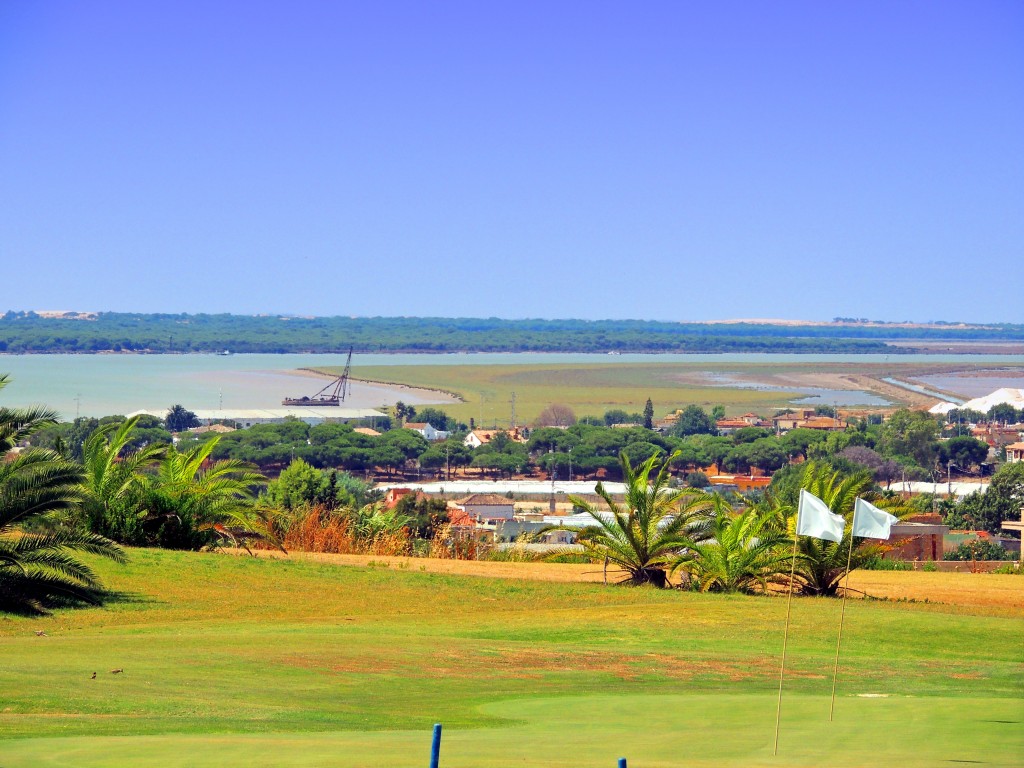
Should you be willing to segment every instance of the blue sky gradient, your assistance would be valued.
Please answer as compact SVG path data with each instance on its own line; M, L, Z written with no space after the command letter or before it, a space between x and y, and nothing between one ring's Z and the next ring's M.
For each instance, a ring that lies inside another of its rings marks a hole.
M0 309L663 319L862 317L1024 322L1024 4L1017 2L273 3L12 1L0 4L0 254L7 278L0 282Z

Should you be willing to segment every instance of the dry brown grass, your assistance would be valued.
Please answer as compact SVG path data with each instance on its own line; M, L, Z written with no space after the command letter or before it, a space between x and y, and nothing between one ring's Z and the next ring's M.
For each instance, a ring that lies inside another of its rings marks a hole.
M399 556L383 556L371 554L337 554L322 552L291 552L287 555L279 551L268 550L257 553L259 557L286 558L336 564L340 566L367 566L384 567L454 575L556 582L600 582L603 578L601 566L588 564L527 563L521 562L499 562ZM609 569L609 582L623 577L617 570ZM245 550L224 550L236 554L246 555Z
M445 523L438 528L430 542L429 559L447 559L467 561L478 559L480 555L485 554L487 547L472 537L466 537L457 535L454 528L451 524Z
M999 608L1012 615L1024 615L1024 578L1018 576L974 573L942 573L856 570L850 577L849 585L855 592L851 597L862 597L862 593L875 598L935 603L987 609ZM368 566L465 576L557 582L603 582L603 567L599 564L572 564L525 562L498 562L358 554L341 554L293 552L288 557L347 566ZM623 579L624 573L611 567L608 573L609 584ZM282 552L260 552L261 557L286 557Z
M968 607L992 607L1010 609L1010 613L1024 615L1024 576L961 572L957 573L889 571L867 571L857 570L850 575L848 583L852 590L862 591L873 597L900 600L924 601Z
M291 522L286 532L277 535L285 549L291 552L369 555L407 555L411 549L411 543L407 530L400 533L387 532L378 534L371 539L361 538L356 535L350 520L343 515L315 505Z

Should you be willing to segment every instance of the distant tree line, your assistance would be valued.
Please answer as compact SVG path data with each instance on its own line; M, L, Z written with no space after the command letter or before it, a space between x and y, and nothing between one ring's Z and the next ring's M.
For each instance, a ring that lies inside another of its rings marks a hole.
M692 404L678 411L676 421L663 432L644 427L645 414L613 409L600 416L577 417L567 406L552 403L550 420L539 418L532 428L518 430L525 442L500 429L491 441L474 449L464 444L469 426L449 417L440 407L403 408L405 419L426 422L451 434L445 441L429 442L417 431L401 428L401 419L376 419L377 434L360 431L350 424L330 423L312 426L297 420L255 426L221 435L182 432L175 443L177 451L188 452L210 447L210 460L241 462L273 477L298 459L317 471L351 474L369 479L450 477L471 472L494 478L550 474L562 479L620 479L622 456L637 464L652 456L672 457L671 465L681 483L698 488L708 484L704 469L715 465L720 473L784 473L792 464L812 460L846 473L866 472L886 491L902 480L944 480L948 476L990 476L996 468L988 444L964 432L960 413L952 420L919 411L897 410L884 421L852 418L846 428L834 431L799 428L778 435L770 428L748 426L722 436L715 427L725 410L720 405L709 411ZM1017 515L1015 494L988 493L942 504L940 511L954 527L979 527L997 532L1003 519ZM32 437L32 444L83 462L83 450L93 432L114 429L125 417L114 416L42 426ZM171 444L172 433L195 425L193 413L175 404L163 420L149 416L135 417L124 450L142 450L152 444ZM988 413L991 421L1012 416L999 406ZM822 414L834 415L830 406L820 406ZM1002 476L1020 469L1007 464ZM984 415L971 412L972 421Z
M519 320L459 318L367 318L335 317L313 318L277 316L99 313L91 319L68 319L40 316L35 313L9 311L0 317L0 352L15 353L181 352L296 353L341 353L353 346L360 352L682 352L900 353L903 349L885 344L887 339L1024 341L1024 325L1005 324L981 327L918 328L822 325L790 326L751 323L705 324L626 320Z

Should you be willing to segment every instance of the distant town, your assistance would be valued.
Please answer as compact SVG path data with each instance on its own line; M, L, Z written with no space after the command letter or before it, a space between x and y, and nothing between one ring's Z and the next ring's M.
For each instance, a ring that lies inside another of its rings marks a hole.
M883 413L826 406L727 416L724 405L706 409L692 404L657 416L650 401L637 413L614 408L599 416L578 416L569 405L552 404L530 423L488 427L457 421L440 408L397 404L394 408L286 407L274 409L137 411L124 417L82 418L42 429L33 436L31 446L58 449L80 458L92 435L114 425L129 426L132 446L167 444L183 454L207 449L211 460L244 462L271 478L265 499L284 497L297 502L294 492L280 490L294 474L305 474L307 487L349 489L360 500L382 499L384 508L406 517L431 516L446 523L453 542L472 542L474 552L529 538L540 549L574 542L577 534L562 529L592 526L593 518L581 514L569 497L601 502L594 490L597 481L613 496L623 496L623 460L639 465L653 456L669 460L675 486L757 498L791 482L807 463L825 463L839 472L865 475L885 493L903 499L918 511L902 520L885 558L930 563L959 552L978 553L965 545L984 542L989 556L1019 557L1024 460L1024 390L1006 388L961 404L937 403L929 410L891 409Z

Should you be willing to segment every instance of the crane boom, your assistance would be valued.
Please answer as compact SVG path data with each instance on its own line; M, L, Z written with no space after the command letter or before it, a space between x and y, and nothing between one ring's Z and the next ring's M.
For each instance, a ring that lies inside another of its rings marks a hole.
M288 406L338 406L343 401L350 390L350 377L351 361L354 349L350 347L345 367L341 376L333 380L322 389L311 397L305 396L298 398L286 398L282 400L282 404ZM326 393L330 390L330 395Z

